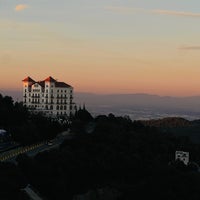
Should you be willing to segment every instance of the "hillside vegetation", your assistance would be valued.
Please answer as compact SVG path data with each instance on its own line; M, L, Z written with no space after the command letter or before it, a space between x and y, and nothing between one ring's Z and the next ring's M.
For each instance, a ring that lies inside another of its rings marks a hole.
M4 129L10 133L12 137L12 140L21 144L28 144L37 142L53 138L54 137L65 127L62 127L59 123L48 118L40 114L35 114L28 112L28 110L24 107L22 103L14 102L16 103L14 103L12 98L8 96L2 96L0 93L0 129Z
M0 171L1 175L0 184L0 195L4 200L17 199L28 199L23 194L20 189L24 187L29 183L40 192L41 196L49 200L58 200L62 199L75 200L79 199L88 200L108 200L159 199L170 200L174 199L189 200L193 200L200 199L200 175L199 171L200 157L200 145L192 142L188 137L182 136L178 137L168 132L166 126L162 129L145 124L139 121L133 121L126 117L117 117L112 114L107 115L101 115L94 118L91 115L86 109L79 109L72 119L71 130L74 135L71 139L65 140L58 148L37 154L34 158L26 155L21 155L17 157L17 164L5 163L0 163ZM40 140L47 137L52 137L61 127L50 120L40 115L32 115L20 103L14 103L10 97L0 97L0 106L1 112L0 120L2 128L9 129L12 133L14 138L21 142L32 142ZM188 151L190 154L190 163L187 165L180 161L175 161L175 151ZM180 124L183 128L200 123L196 121L191 125L183 119L179 119ZM173 126L170 125L171 120L167 120L171 129L177 128L177 123L172 120Z
M38 154L35 158L21 157L18 158L19 166L24 172L34 186L48 199L62 199L63 197L75 200L79 194L84 200L107 199L126 200L151 198L152 199L164 199L168 200L175 199L196 199L200 198L200 175L198 171L198 165L200 162L200 146L192 143L188 138L182 137L175 137L165 133L161 133L158 129L144 125L140 122L134 122L126 117L116 117L111 114L107 116L102 115L94 118L85 110L79 110L76 114L73 120L72 126L75 136L72 140L67 140L57 149L51 151ZM190 160L196 162L192 162L187 166L179 161L174 162L176 150L190 151ZM93 131L87 132L88 126L93 127Z

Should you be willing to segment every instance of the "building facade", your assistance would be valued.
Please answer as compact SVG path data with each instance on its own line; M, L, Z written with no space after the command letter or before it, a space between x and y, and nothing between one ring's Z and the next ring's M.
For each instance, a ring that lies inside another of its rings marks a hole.
M73 102L73 87L63 82L59 82L51 77L50 75L49 77L42 81L36 81L29 77L28 77L23 80L22 79L23 85L23 103L28 109L33 111L36 112L41 112L45 114L46 115L54 117L57 116L69 116L75 112L75 105Z

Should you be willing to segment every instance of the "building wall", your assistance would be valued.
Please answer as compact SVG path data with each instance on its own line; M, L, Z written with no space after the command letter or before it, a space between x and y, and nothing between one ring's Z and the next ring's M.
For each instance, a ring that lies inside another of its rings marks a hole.
M73 89L71 86L65 87L57 87L55 82L45 81L43 82L43 86L38 82L32 82L32 83L25 81L23 81L23 103L31 110L33 110L37 112L42 112L46 114L47 115L54 116L58 116L62 115L69 116L74 113L75 109L75 105L73 102Z

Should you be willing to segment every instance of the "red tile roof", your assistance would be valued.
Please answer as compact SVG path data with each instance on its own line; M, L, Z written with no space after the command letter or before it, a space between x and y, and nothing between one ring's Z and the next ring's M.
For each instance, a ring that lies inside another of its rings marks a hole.
M67 87L67 88L71 87L71 86L63 82L59 82L54 79L50 76L49 77L42 81L38 81L38 82L35 81L29 77L28 77L21 81L26 82L32 82L32 84L30 86L34 84L34 83L38 83L40 86L44 88L45 86L45 82L53 82L55 83L55 87L59 87L63 88Z
M43 81L48 82L55 82L57 81L50 76Z
M27 77L23 80L21 81L26 82L34 82L35 84L35 81L31 78L29 76Z

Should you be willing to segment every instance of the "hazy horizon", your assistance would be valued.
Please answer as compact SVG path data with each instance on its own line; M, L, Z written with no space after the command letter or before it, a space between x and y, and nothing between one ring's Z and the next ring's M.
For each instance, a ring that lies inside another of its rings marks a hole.
M77 105L78 108L85 105L89 112L94 116L103 114L108 115L106 114L112 113L118 116L122 116L127 115L133 120L144 119L152 119L168 117L182 117L191 120L200 119L200 96L177 97L163 96L148 94L105 94L107 95L99 94L78 92L74 92L74 101ZM15 101L22 101L22 94L20 90L12 91L6 91L2 92L0 89L0 93L4 95L12 96Z
M188 95L184 96L168 95L163 95L152 93L144 93L140 92L134 93L97 93L86 91L74 91L75 94L82 94L89 95L102 96L119 95L147 95L151 96L166 97L181 98L196 97L200 97L200 93L199 95ZM7 95L13 97L13 99L16 99L16 97L20 97L22 100L22 88L20 89L6 89L2 90L0 87L0 94Z

